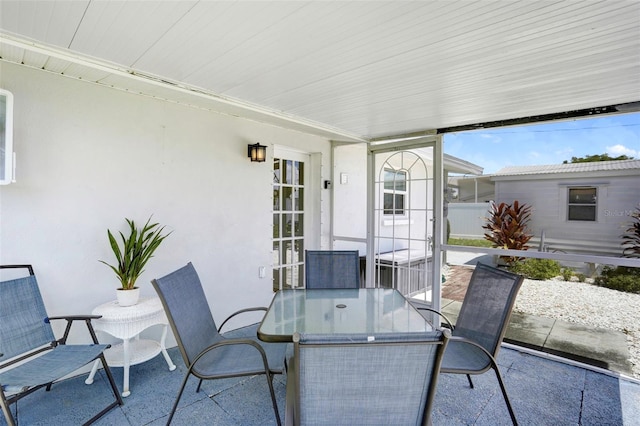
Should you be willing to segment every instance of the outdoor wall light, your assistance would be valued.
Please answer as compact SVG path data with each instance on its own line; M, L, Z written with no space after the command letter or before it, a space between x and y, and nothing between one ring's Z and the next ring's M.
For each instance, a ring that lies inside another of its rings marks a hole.
M257 143L255 144L248 144L248 156L252 162L264 162L266 159L266 147Z

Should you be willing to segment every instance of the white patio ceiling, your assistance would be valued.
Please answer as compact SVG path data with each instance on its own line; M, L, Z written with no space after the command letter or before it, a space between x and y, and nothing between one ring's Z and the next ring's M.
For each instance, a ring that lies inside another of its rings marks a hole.
M640 101L640 0L537 1L467 0L398 2L394 1L110 1L90 0L59 1L0 0L0 57L4 60L118 88L345 140L361 140L485 122L508 120Z

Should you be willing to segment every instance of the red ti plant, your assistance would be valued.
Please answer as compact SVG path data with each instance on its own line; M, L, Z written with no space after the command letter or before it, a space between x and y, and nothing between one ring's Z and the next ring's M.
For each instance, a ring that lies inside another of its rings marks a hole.
M526 244L532 237L527 227L531 214L531 206L524 204L520 204L516 199L513 204L499 203L501 204L492 203L489 212L489 217L486 219L487 223L482 227L488 231L484 236L485 238L493 243L493 247L506 249L521 250L526 250L530 247ZM519 257L507 256L501 256L499 257L510 265L521 259Z
M636 211L630 214L634 221L629 228L625 230L625 233L622 237L623 257L633 258L640 257L640 208L636 208Z

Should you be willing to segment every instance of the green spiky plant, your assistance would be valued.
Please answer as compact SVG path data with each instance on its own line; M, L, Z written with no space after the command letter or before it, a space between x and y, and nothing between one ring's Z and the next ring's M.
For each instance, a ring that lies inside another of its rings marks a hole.
M636 208L636 211L631 214L633 222L629 228L625 230L625 233L622 237L623 257L634 258L640 257L640 208Z
M489 212L489 217L486 219L487 223L482 227L488 231L484 234L484 238L490 241L495 248L499 248L517 250L526 250L530 247L526 244L532 237L528 229L528 224L531 214L531 207L525 204L520 204L516 199L513 204L501 203L500 204L492 203ZM520 260L522 258L510 256L501 256L500 258L510 265Z
M123 290L130 290L134 288L136 281L143 271L145 266L165 238L169 236L171 232L167 234L163 235L164 226L160 227L158 223L151 223L151 216L142 229L138 228L133 220L125 218L129 226L129 236L125 236L121 231L120 235L122 242L122 249L119 245L118 242L110 230L108 230L108 237L111 248L116 258L116 265L112 265L102 260L99 261L111 268L117 276Z

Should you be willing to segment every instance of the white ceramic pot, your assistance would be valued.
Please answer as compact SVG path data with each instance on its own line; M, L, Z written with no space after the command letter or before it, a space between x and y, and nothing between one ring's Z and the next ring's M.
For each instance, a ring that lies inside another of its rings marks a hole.
M139 300L140 290L138 287L133 287L135 288L129 290L125 290L120 288L116 290L117 299L119 306L123 307L130 306L137 304L138 300Z

